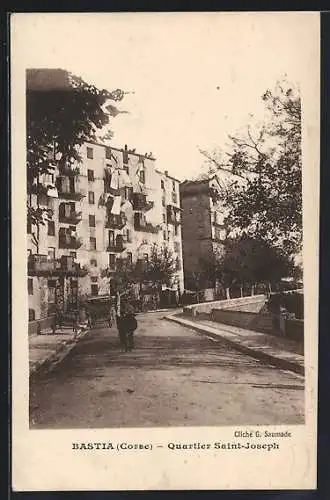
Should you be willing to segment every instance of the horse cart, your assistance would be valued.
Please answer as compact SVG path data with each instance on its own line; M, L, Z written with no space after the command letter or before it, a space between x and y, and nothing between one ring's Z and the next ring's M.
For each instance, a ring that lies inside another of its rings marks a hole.
M93 328L94 327L111 327L115 319L114 316L115 302L113 297L107 296L102 297L95 297L89 298L86 302L86 313L89 327Z

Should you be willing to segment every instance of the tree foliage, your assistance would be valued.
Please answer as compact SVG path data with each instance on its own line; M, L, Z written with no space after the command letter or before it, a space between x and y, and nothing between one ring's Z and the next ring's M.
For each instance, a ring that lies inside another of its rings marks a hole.
M302 239L302 173L301 150L301 105L299 93L289 86L278 84L274 91L269 90L262 96L268 113L268 118L257 131L252 132L251 127L247 128L246 134L231 137L233 149L229 159L233 171L249 171L252 175L246 175L246 184L234 185L229 192L227 203L230 210L230 214L227 222L233 227L238 227L253 236L264 239L271 244L282 248L285 253L291 254L300 250Z
M175 275L177 268L176 260L173 253L166 245L160 246L153 244L151 248L150 256L147 263L143 276L144 281L148 281L153 283L158 289L163 285L169 286L169 287L173 285L173 279Z
M219 169L228 170L244 179L244 182L232 182L229 187L226 202L229 212L226 222L229 228L238 229L253 237L265 239L271 245L279 247L287 254L297 253L301 250L302 236L302 170L301 147L301 102L299 89L285 81L277 83L275 90L267 90L262 97L265 107L265 115L263 121L250 123L242 132L230 136L226 151L217 150L212 153L200 151L208 161L213 175Z
M225 251L221 257L217 259L215 266L214 273L224 288L229 288L233 285L253 285L257 283L274 282L287 275L294 267L292 260L277 249L264 240L250 237L245 235L234 238L229 238L225 243Z
M109 107L110 101L121 101L125 93L121 90L109 91L105 89L101 90L94 86L87 83L81 78L73 75L63 70L54 70L54 76L60 71L67 85L54 86L50 89L38 87L28 82L26 93L27 127L27 179L28 193L30 193L33 185L40 175L54 172L54 154L49 153L56 151L56 160L59 168L80 163L81 159L78 148L86 141L96 140L96 132L104 129L109 134L110 117L118 114L114 106ZM28 221L34 224L42 221L42 213L30 206Z

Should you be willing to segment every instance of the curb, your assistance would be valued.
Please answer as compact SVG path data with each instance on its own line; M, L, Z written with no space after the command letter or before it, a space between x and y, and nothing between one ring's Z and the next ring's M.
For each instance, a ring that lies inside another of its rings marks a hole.
M288 360L263 352L260 350L255 348L247 347L237 342L231 340L221 335L206 331L203 327L195 325L186 324L184 320L177 318L173 316L163 316L165 320L174 322L183 326L194 330L203 335L206 335L216 340L219 340L231 347L254 358L282 369L294 372L300 375L305 375L305 370L304 366L293 361Z
M81 338L83 338L90 329L84 327L83 328L79 328L75 336L67 340L63 341L57 345L55 351L46 358L33 366L30 370L29 375L30 378L37 374L39 370L48 366L50 371L54 368L65 359L65 358L77 344Z

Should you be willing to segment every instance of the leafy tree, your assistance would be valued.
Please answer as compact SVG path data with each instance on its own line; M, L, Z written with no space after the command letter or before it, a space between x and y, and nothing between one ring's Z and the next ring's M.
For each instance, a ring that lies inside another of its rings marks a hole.
M152 244L150 255L143 274L144 281L152 282L155 288L160 292L162 285L171 286L173 285L173 281L177 268L177 263L172 251L165 245L159 247L157 244Z
M243 182L232 182L228 187L226 204L230 213L226 222L229 228L246 232L252 237L261 238L268 241L270 245L281 248L288 255L300 252L302 240L302 171L301 148L301 102L299 90L285 81L277 84L274 90L267 90L262 97L265 107L265 116L261 123L250 123L243 132L228 137L230 141L225 151L217 150L210 152L200 150L203 155L209 161L210 171L213 175L219 169L228 170L244 178Z
M240 286L242 292L244 285L249 285L252 289L252 295L256 283L268 282L270 289L271 283L277 281L293 269L293 263L291 259L280 252L277 248L270 246L268 242L261 239L252 238L246 235L228 239L225 244L225 251L218 261L214 273L226 290L227 298L231 298L229 291L231 286L236 285Z
M230 209L229 224L234 227L238 227L253 236L267 240L270 244L281 248L287 255L300 251L302 239L302 173L301 150L301 103L298 91L288 86L278 84L274 91L268 90L263 96L269 118L254 134L248 126L246 134L236 137L231 137L233 148L229 161L232 165L232 169L248 171L253 175L247 175L245 185L233 186L228 195L227 203Z
M39 195L45 192L45 186L37 182L41 174L54 173L54 150L56 154L56 161L60 169L64 167L70 169L81 162L79 147L86 141L96 140L96 131L105 130L108 137L112 136L109 130L110 118L119 112L110 102L123 100L124 92L118 89L113 91L101 90L94 86L87 83L81 78L61 69L49 70L27 70L26 108L27 112L27 180L28 194L35 193ZM28 223L33 225L42 224L49 215L44 208L31 206L31 198L28 203Z
M108 268L101 271L101 277L107 277L110 279L110 283L111 289L113 294L119 293L121 295L128 294L132 293L133 287L139 280L140 273L137 264L131 263L124 259L117 259L116 268L116 273L111 272Z

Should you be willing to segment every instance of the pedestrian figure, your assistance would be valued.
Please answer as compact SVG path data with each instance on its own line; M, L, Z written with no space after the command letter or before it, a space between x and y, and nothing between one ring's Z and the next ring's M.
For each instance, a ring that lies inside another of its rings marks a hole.
M110 329L111 328L113 324L116 319L116 312L114 304L111 301L110 305L109 316L108 320L109 324Z
M125 352L132 350L134 346L134 342L133 338L134 332L137 328L137 321L135 317L135 313L134 309L132 305L121 301L121 305L116 318L120 342L121 346Z
M137 328L137 321L135 315L134 307L133 306L129 304L126 309L123 320L124 326L123 324L123 328L125 332L125 351L130 351L133 349L134 345L134 333Z

